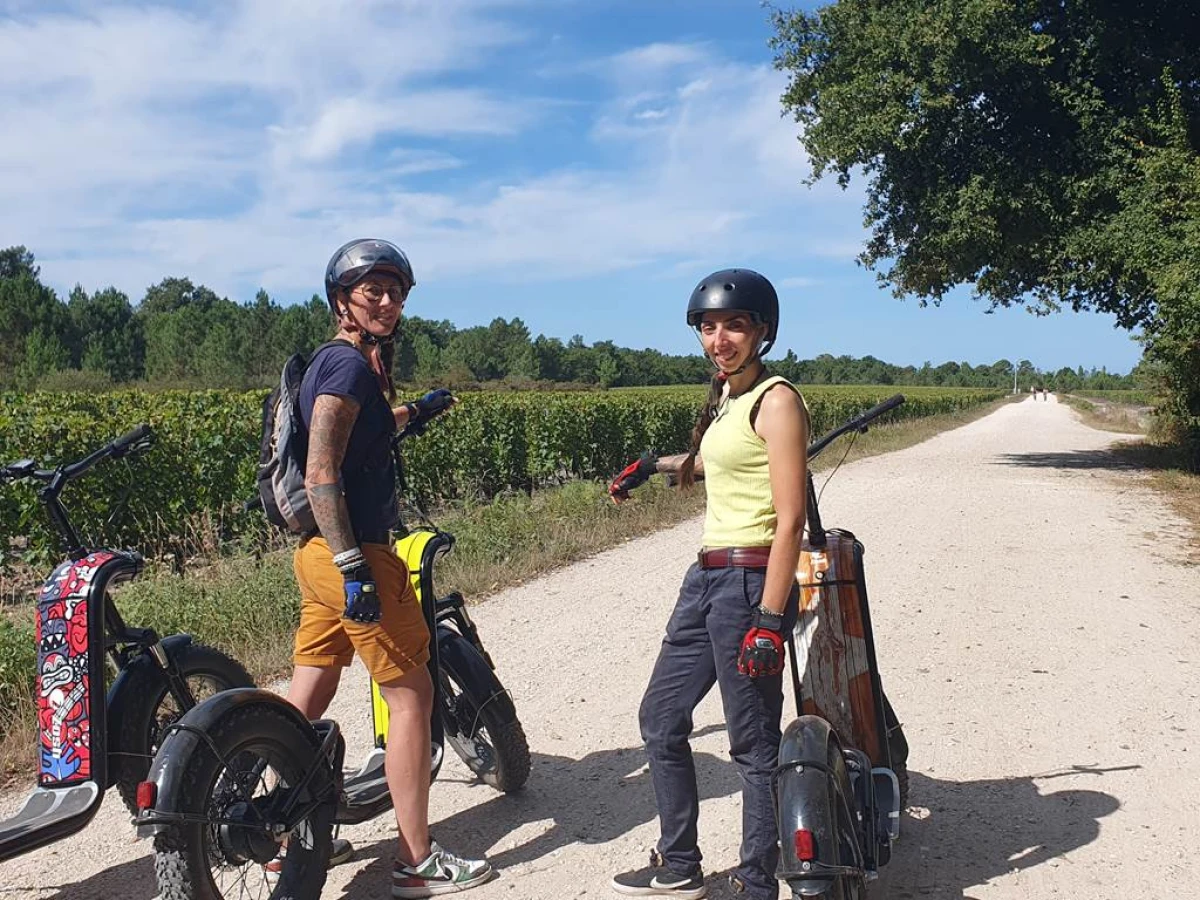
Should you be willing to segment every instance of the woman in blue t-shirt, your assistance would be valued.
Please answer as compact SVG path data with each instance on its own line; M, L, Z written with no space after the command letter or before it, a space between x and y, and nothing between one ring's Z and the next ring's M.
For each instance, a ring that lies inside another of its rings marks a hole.
M443 413L455 400L447 390L433 391L415 402L393 407L395 392L390 375L392 341L414 279L406 254L388 241L364 239L348 242L333 255L326 270L326 295L338 326L335 344L326 345L310 362L300 389L299 408L309 433L305 484L318 531L304 539L295 553L294 566L302 600L288 699L312 720L324 714L337 689L342 670L357 652L378 685L389 712L385 770L397 820L399 844L393 871L392 896L403 898L461 891L486 881L493 873L487 861L460 859L430 840L428 822L433 687L427 667L429 634L406 568L391 547L390 529L399 521L391 440L396 431Z

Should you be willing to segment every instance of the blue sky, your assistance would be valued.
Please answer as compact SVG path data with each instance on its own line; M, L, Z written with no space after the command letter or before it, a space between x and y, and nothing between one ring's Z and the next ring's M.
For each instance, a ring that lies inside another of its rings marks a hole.
M865 236L861 221L862 186L802 185L808 166L796 125L779 114L784 77L772 69L766 12L753 0L358 0L220 0L199 4L0 1L0 206L0 247L23 243L37 255L45 280L57 289L119 287L137 303L147 286L168 275L187 276L241 302L262 286L285 305L317 293L328 256L345 239L366 235L390 238L410 252L419 281L407 311L464 327L519 315L535 333L690 353L697 345L682 320L689 290L708 271L736 264L756 268L775 281L784 307L777 352L869 354L899 364L1028 359L1043 368L1081 365L1128 371L1141 349L1105 316L1068 313L1040 319L1018 309L989 314L964 291L937 308L895 299L853 260Z

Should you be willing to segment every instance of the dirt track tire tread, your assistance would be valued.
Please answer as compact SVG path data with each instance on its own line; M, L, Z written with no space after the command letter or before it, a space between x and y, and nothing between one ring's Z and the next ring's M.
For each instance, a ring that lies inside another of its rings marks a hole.
M493 745L497 753L498 765L494 783L488 781L492 786L505 793L511 793L519 790L525 785L531 770L530 752L527 739L519 720L515 719L506 725L489 726L489 733L493 738Z
M115 784L122 801L131 814L137 814L136 786L147 777L152 761L150 730L168 690L166 681L158 669L139 669L122 690L128 691L127 708L131 712L119 724L118 747L121 754L112 756L110 782ZM211 676L226 688L255 686L253 679L241 664L223 652L207 645L194 642L172 651L174 660L185 679L196 676Z
M288 770L297 770L311 763L321 747L314 730L304 728L287 712L265 702L237 708L215 724L208 735L227 756L250 743L270 744L281 760L286 759ZM154 838L155 871L159 889L158 900L229 900L213 888L203 838L204 825L180 824L169 828ZM284 876L272 891L271 898L287 896L291 900L319 900L327 875L327 865L332 845L332 824L336 805L331 801L311 816L309 822L313 832L314 851L308 854L302 872L284 870ZM208 797L201 795L211 790L222 766L209 750L201 747L190 760L183 776L181 803L185 810L206 809Z
M519 791L525 784L531 771L531 756L527 738L519 719L504 722L494 704L486 704L478 714L480 724L487 729L496 758L496 767L494 771L482 773L465 757L460 753L461 758L483 782L502 792L509 793ZM444 667L454 685L463 685L463 678L448 665ZM443 727L446 732L455 730L456 724L448 720L449 715L443 709ZM453 692L461 699L463 695L460 689Z

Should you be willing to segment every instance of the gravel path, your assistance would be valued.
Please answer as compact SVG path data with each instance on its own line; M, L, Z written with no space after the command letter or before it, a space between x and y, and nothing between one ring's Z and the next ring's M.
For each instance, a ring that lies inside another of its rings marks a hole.
M1189 527L1104 450L1118 436L1089 429L1055 399L1022 401L913 448L844 466L823 497L824 522L856 531L865 546L882 676L912 745L912 800L895 857L871 892L872 898L1072 898L1102 900L1196 896L1200 870L1190 849L1200 828L1196 760L1200 758L1200 570L1189 550ZM641 864L658 831L637 729L636 708L679 582L697 547L700 522L691 521L609 551L491 599L474 614L528 732L535 765L526 791L507 798L471 781L452 753L432 796L435 835L463 853L488 853L501 877L468 895L483 900L615 897L607 885L613 870ZM96 821L77 838L0 865L1 900L151 899L155 892L147 842L135 842L118 798L110 794ZM702 786L701 840L710 874L735 864L740 822L737 775L728 755L715 691L697 712L697 764ZM358 845L358 859L331 871L324 898L386 898L394 831L386 816L344 832ZM369 707L361 668L349 671L332 714L343 724L354 760L368 747ZM19 797L7 797L0 812L11 812Z

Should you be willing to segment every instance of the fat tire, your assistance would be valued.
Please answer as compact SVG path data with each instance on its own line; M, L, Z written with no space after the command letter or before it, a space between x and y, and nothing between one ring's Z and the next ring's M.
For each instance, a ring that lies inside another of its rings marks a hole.
M127 809L135 816L138 811L136 797L137 784L146 779L153 759L158 728L158 713L163 702L169 695L164 673L156 667L144 667L133 671L131 680L121 689L127 693L127 713L119 724L118 746L121 752L110 759L114 774L110 777ZM255 686L253 679L241 664L221 651L205 644L191 643L172 649L171 655L183 678L209 677L223 689Z
M480 710L476 710L465 697L460 687L464 680L444 659L440 661L442 698L441 712L446 739L471 770L485 783L502 792L511 793L520 790L527 781L532 766L528 742L520 721L515 717L508 721L503 720L496 704L488 703ZM495 767L484 771L478 760L463 752L451 735L458 733L459 723L449 706L450 702L467 705L472 722L477 717L479 725L486 728L490 745L495 755Z
M835 741L831 741L828 750L828 787L832 820L839 835L847 834L847 840L858 841L858 831L855 822L847 819L843 804L836 800L840 793L850 805L854 803L854 797L841 748ZM865 900L866 886L864 877L834 876L833 884L827 895L828 900ZM836 853L835 865L854 865L854 859L843 859L844 845L840 839L835 843Z
M208 735L227 758L246 748L258 754L268 747L272 755L271 766L283 769L284 775L294 782L303 770L317 762L321 749L316 732L299 724L289 713L268 702L235 709L210 727ZM185 823L171 826L154 838L155 871L159 889L157 900L230 900L212 884L207 852L206 824ZM336 803L332 797L306 819L312 836L313 850L301 855L286 855L284 875L265 900L319 900L327 875ZM222 764L204 744L189 761L183 774L180 795L183 810L206 810ZM255 900L262 897L261 892L255 892Z

